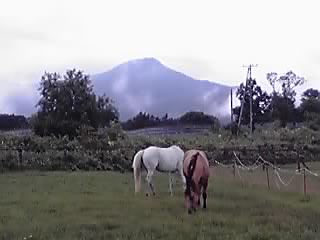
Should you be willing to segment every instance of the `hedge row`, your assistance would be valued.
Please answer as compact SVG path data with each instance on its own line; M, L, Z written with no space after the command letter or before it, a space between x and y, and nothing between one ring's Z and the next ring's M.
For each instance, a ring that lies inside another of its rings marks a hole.
M18 137L0 136L0 170L4 171L9 170L29 169L50 170L105 170L130 171L134 154L139 150L152 145L166 147L175 144L180 146L183 150L194 149L200 149L205 151L211 161L214 159L226 163L230 163L234 160L233 151L240 157L242 161L248 164L255 162L258 156L260 155L267 160L278 164L293 163L300 161L315 161L320 153L319 141L320 137L317 132L302 130L280 130L283 132L273 131L264 131L259 133L251 138L248 137L234 138L227 132L199 134L188 134L170 137L128 136L120 129L108 129L99 133L87 133L75 139L49 137L41 138L36 136L28 137Z

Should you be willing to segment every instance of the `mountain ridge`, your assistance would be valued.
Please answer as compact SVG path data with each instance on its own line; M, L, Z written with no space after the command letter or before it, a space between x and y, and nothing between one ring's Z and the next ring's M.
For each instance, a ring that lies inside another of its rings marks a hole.
M184 73L168 67L158 60L151 57L135 59L118 64L106 71L99 73L90 73L90 78L93 85L93 90L95 94L100 95L105 94L113 100L120 114L120 120L123 121L133 117L140 112L147 112L155 116L163 117L166 113L170 117L175 118L180 116L189 111L200 111L214 115L220 119L230 119L230 105L229 101L230 89L235 87L225 85L205 79L196 79ZM38 110L35 107L38 100L38 94L37 90L38 84L34 83L28 95L23 94L23 90L16 90L14 94L4 97L3 104L12 110L8 113L22 114L29 117Z
M112 68L108 71L92 75L91 77L94 87L95 94L105 94L113 99L117 108L119 109L121 121L131 118L139 112L146 112L158 116L164 116L167 112L170 117L176 117L188 111L202 111L216 116L226 118L229 110L229 101L230 89L237 88L206 80L208 79L195 79L183 73L170 68L165 65L158 60L152 57L129 60L118 65ZM220 110L223 104L226 109Z

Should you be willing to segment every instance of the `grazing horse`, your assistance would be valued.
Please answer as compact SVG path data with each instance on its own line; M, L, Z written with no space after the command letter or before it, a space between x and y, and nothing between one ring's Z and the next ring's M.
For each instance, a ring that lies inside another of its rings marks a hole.
M143 166L147 172L146 180L148 188L146 195L148 196L151 190L154 196L155 194L154 188L152 182L152 177L155 171L156 170L160 172L167 172L169 175L169 187L170 195L173 196L172 185L172 173L178 171L181 177L183 185L183 190L185 190L186 181L183 172L183 167L184 151L179 147L175 145L166 148L151 146L137 152L134 157L132 166L134 173L135 189L135 193L139 193L141 186L141 170Z
M183 164L183 170L186 180L185 199L185 203L189 214L191 214L192 210L196 211L196 208L200 206L200 198L202 192L203 202L203 208L205 209L207 206L207 192L208 182L210 175L209 163L205 153L199 150L190 150L185 153Z

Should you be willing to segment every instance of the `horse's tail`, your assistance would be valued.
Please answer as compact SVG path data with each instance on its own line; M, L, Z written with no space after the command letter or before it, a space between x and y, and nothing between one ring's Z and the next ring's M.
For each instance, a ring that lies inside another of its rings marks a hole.
M140 191L141 185L141 175L142 157L144 152L145 151L141 150L139 152L135 154L132 166L134 174L135 188L135 193L138 193Z
M191 198L191 189L192 179L196 165L197 159L199 155L199 152L198 152L192 156L188 166L187 172L186 183L187 183L186 190L187 196L188 194Z

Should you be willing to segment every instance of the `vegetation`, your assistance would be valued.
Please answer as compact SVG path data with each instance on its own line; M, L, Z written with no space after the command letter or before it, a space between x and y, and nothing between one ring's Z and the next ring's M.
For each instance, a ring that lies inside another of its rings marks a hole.
M110 98L103 96L96 96L93 92L89 77L80 71L69 70L62 79L58 73L47 73L41 78L39 109L30 122L35 135L25 136L0 135L0 171L17 170L38 170L15 174L5 173L0 175L1 196L0 201L0 239L95 239L99 238L124 239L152 239L157 238L176 239L315 239L319 234L319 196L305 199L295 193L277 193L245 184L229 183L233 176L224 178L217 174L210 180L207 212L198 211L193 217L188 216L183 205L183 196L180 188L175 184L175 197L169 197L167 175L158 174L154 179L157 193L156 199L147 199L143 195L134 197L131 169L132 159L136 151L151 145L166 147L175 144L185 150L195 148L205 150L211 163L215 160L226 163L233 161L233 150L245 164L254 163L259 154L274 164L298 163L305 160L316 161L320 153L320 93L314 89L308 89L302 96L302 103L298 108L294 105L296 97L294 88L303 83L303 79L290 72L278 78L274 73L268 74L268 78L275 90L270 96L259 87L256 81L252 81L255 130L252 136L248 136L248 128L242 127L240 136L234 137L227 127L223 128L215 117L199 112L189 112L176 119L165 117L159 118L146 113L141 113L125 123L119 123L119 115ZM187 134L168 136L142 136L129 134L123 130L156 126L177 125L183 124L211 125L205 134ZM249 124L249 91L241 84L237 96L245 100L242 120L245 125ZM0 118L0 125L15 128L24 124L22 118L16 123L17 118ZM291 122L302 122L303 126L291 129L286 126ZM113 170L118 172L84 172L80 174L77 170ZM281 91L276 90L275 83L281 83ZM239 107L233 110L239 118ZM53 169L57 172L46 172Z
M219 120L215 117L198 111L192 111L188 112L177 118L168 118L168 114L167 114L161 118L145 113L140 112L134 117L123 123L122 125L125 130L129 130L140 129L150 127L168 126L185 125L210 125L214 128L219 128L220 126Z
M303 101L302 102L299 108L299 111L301 114L302 119L306 122L309 127L314 130L320 130L320 92L317 90L312 88L307 90L303 93L301 101Z
M208 208L205 212L200 210L194 215L190 216L185 212L183 197L180 186L180 182L174 185L174 196L170 197L168 193L168 183L167 175L157 175L153 180L158 195L152 199L146 198L143 193L135 197L132 174L107 173L49 173L29 172L28 174L6 174L0 175L1 196L0 201L0 239L94 239L185 239L272 239L291 240L318 239L320 226L319 220L320 216L319 206L320 200L317 195L312 195L309 201L304 200L301 193L289 193L269 191L264 188L233 183L217 177L211 178L208 190Z
M241 84L237 92L237 95L240 101L244 98L244 105L242 119L243 124L248 125L250 118L250 93L252 90L253 102L252 106L254 126L256 122L261 124L275 121L279 119L281 127L286 127L288 123L295 123L303 121L301 109L295 107L296 97L296 88L304 84L305 80L304 78L296 75L293 71L290 71L285 74L280 76L276 73L272 72L267 74L267 79L274 91L269 95L258 86L255 79L249 80L249 86L245 86ZM240 107L236 107L233 111L238 120L240 116ZM308 94L314 90L309 88L303 95Z
M8 130L21 129L26 128L29 126L28 121L25 117L21 115L7 114L0 114L0 130L4 130L4 131Z
M274 90L270 96L258 85L257 80L252 80L250 86L253 93L253 111L255 131L253 136L248 136L246 128L242 127L240 136L234 137L227 127L223 128L216 117L200 112L188 112L176 119L169 118L167 114L161 118L145 113L141 113L124 123L119 123L119 114L111 99L105 96L97 96L93 93L90 78L81 71L73 69L67 71L63 77L56 73L45 73L41 78L39 90L41 96L38 105L38 112L31 118L30 123L36 135L16 137L0 135L0 169L4 170L30 169L53 170L75 170L79 169L112 170L126 171L131 169L131 164L134 153L138 150L151 145L166 146L177 144L185 149L198 148L206 151L211 159L232 161L233 157L232 152L237 152L244 161L254 161L259 154L278 164L293 163L306 160L311 161L315 160L320 152L319 144L320 140L320 95L318 90L309 89L302 94L302 105L295 107L296 95L295 88L304 83L304 78L298 76L291 71L281 76L275 73L267 73L267 78ZM123 131L154 126L185 125L209 125L210 127L206 133L201 135L151 136L132 136ZM249 124L249 99L250 91L242 83L238 90L237 95L240 100L244 99L244 108L242 118L244 125ZM290 122L303 122L302 127L292 129L284 128ZM240 109L235 107L234 112L239 119ZM276 86L280 84L280 91ZM231 126L233 134L235 128Z
M320 152L320 134L316 131L306 128L301 128L293 130L285 129L274 131L272 126L268 129L265 127L258 127L252 138L244 136L233 138L230 132L222 129L217 132L208 132L202 135L196 134L183 134L167 136L150 136L128 135L122 129L119 123L112 123L110 127L102 129L98 132L83 129L80 135L72 139L67 137L61 138L56 137L24 136L20 137L8 136L0 136L1 151L0 160L0 169L4 170L30 169L53 170L75 170L79 169L88 170L107 170L130 171L133 157L136 151L151 145L164 146L169 146L173 144L177 144L186 150L192 148L198 148L206 151L210 159L214 159L230 163L233 159L232 151L235 151L246 162L254 162L258 156L260 154L269 161L276 162L277 164L294 163L301 161L312 161L316 160Z
M84 75L82 71L78 71L74 69L67 71L62 80L60 75L57 73L47 73L42 77L39 90L41 95L41 98L38 103L40 109L37 114L33 117L33 124L34 130L37 135L44 136L53 135L57 136L61 135L62 136L66 135L73 138L81 128L89 126L95 129L109 125L111 121L118 121L119 115L117 110L113 105L111 100L105 96L100 96L97 98L93 92L91 82L88 75Z
M82 71L74 69L72 70L67 70L63 77L58 73L45 73L41 78L39 90L41 96L37 105L39 108L37 113L33 115L30 122L35 134L41 136L48 136L52 135L62 137L66 135L71 138L78 136L80 131L89 127L96 130L102 127L108 127L111 122L119 122L119 114L112 100L106 96L96 96L93 92L93 88L89 75L85 75ZM253 102L252 106L253 114L253 126L278 121L279 119L281 127L286 127L288 123L304 122L306 127L307 126L316 131L320 123L320 108L319 91L314 89L309 89L302 94L302 105L295 107L296 97L296 87L303 85L305 81L304 77L297 76L292 70L282 75L272 72L266 75L268 81L273 88L273 92L269 94L260 87L255 79L251 79L248 86L240 85L236 95L240 101L244 100L243 112L241 122L245 125L249 125L250 115L250 96L252 91ZM203 125L212 125L215 130L221 125L216 117L200 112L189 112L175 119L169 118L167 114L161 118L147 113L140 112L136 116L121 124L124 130L130 130L149 127L175 125L184 124ZM19 116L14 118L0 116L0 129L11 129L17 126L25 126L26 121ZM236 107L232 110L238 122L240 115L240 107Z
M271 97L259 86L257 84L256 80L252 80L251 86L252 90L252 94L253 102L252 104L253 118L254 119L253 126L254 127L256 123L266 123L272 121L271 108ZM250 87L246 89L245 84L241 83L237 91L237 96L240 101L244 99L244 103L242 117L241 122L245 125L250 125ZM241 107L240 106L233 109L233 113L237 116L236 121L238 122L239 120Z

